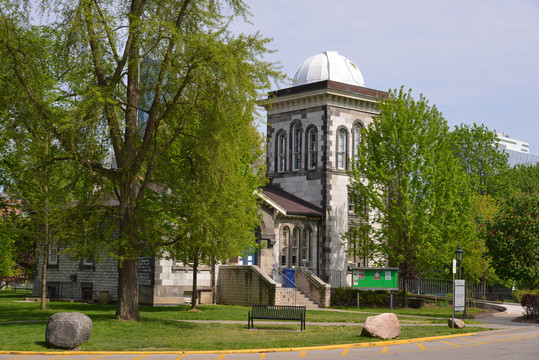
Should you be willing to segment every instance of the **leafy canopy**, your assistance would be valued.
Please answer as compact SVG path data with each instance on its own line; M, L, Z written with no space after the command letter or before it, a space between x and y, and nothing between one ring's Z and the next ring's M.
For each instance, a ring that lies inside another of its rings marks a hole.
M417 101L402 89L389 91L389 97L380 101L378 114L370 127L365 129L362 135L363 142L359 149L358 160L353 163L349 188L349 193L361 222L354 227L358 229L356 238L363 243L371 242L380 263L399 267L404 278L424 272L432 273L432 269L442 271L448 267L457 243L465 244L468 222L466 180L460 165L453 155L448 127L440 112L434 107L429 106L427 101L422 95Z
M501 278L511 280L521 281L531 289L539 287L539 192L514 194L502 200L499 213L494 216L493 221L487 222L482 231L489 254L492 259L492 265L497 275Z

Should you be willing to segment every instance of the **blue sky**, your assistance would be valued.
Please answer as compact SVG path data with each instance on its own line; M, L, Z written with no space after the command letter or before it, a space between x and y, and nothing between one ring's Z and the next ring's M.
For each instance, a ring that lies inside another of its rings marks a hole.
M530 144L530 153L539 154L539 1L535 0L454 0L450 1L432 0L381 0L377 1L359 0L247 0L253 14L252 25L238 24L234 31L251 32L259 30L264 36L273 38L270 48L278 50L267 59L280 62L285 73L292 77L303 61L315 54L327 50L337 51L357 64L365 79L365 87L383 90L400 87L411 88L416 99L421 93L443 113L451 128L461 123L471 124L478 123Z

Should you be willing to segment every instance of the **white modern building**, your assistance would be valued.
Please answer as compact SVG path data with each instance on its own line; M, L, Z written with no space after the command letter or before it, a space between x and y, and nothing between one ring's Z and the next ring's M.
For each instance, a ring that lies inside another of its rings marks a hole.
M512 167L518 164L532 164L539 163L539 155L530 154L529 149L529 143L519 140L513 139L503 133L497 133L498 139L497 147L509 154L509 163Z

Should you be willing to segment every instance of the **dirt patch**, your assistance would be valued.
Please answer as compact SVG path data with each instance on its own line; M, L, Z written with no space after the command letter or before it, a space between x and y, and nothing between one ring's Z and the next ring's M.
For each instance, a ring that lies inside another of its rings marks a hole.
M528 316L525 315L525 316L518 317L513 320L514 322L525 323L539 323L539 318Z

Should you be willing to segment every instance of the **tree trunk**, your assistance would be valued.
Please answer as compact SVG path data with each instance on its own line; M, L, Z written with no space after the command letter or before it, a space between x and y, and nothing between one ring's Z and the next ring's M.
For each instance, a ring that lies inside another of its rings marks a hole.
M402 303L402 307L407 308L408 306L408 279L407 275L403 274L403 294Z
M47 262L49 254L49 247L47 243L47 241L45 241L45 243L43 247L43 261L42 266L41 287L40 309L41 310L46 310L46 280Z
M408 270L408 266L407 262L404 262L403 265L402 277L403 281L403 292L402 303L402 307L407 308L408 306L408 281L409 275Z
M196 309L197 297L197 282L198 262L198 253L195 253L193 269L193 279L192 290L191 305L191 309Z
M139 289L138 288L138 261L136 257L135 259L122 260L119 261L118 270L118 301L116 311L116 320L133 321L139 321L140 319L138 300Z
M211 282L212 300L212 304L215 304L216 302L216 267L215 262L216 261L212 260L211 269Z
M138 215L136 205L136 188L133 182L125 181L120 187L120 243L118 267L118 301L116 311L116 319L127 321L139 321L140 319L138 300L139 295L138 280L138 231L137 227L138 221Z

